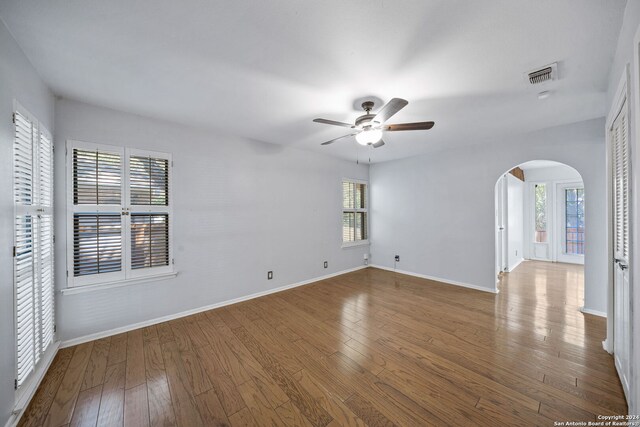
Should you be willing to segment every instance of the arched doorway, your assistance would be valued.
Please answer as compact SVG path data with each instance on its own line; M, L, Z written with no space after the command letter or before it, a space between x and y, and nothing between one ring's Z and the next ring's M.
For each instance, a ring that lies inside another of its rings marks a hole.
M587 231L585 227L585 207L587 195L582 177L576 169L563 163L546 160L533 160L516 165L498 178L495 185L495 264L498 290L502 286L506 275L516 271L523 262L534 262L526 267L529 272L543 271L558 275L565 274L567 280L571 280L576 292L571 299L582 308L584 296L584 257ZM552 263L560 263L552 268Z

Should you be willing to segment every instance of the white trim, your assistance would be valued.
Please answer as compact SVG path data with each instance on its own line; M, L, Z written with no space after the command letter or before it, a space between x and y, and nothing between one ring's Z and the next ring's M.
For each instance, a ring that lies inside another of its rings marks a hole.
M370 186L369 181L352 178L345 178L343 177L340 183L340 204L341 208L340 213L340 221L341 249L357 246L369 245L370 229L370 218L369 214L370 196ZM343 239L343 216L344 212L362 213L366 213L366 233L367 239L363 240L357 240L345 242ZM346 182L365 185L366 198L365 200L366 204L365 208L345 209L343 204L344 194L344 183Z
M68 287L60 290L60 293L64 295L70 295L87 292L115 288L132 285L144 283L152 281L159 281L174 278L178 275L177 271L168 273L153 275L142 276L129 279L100 283L93 285L81 285L73 287Z
M369 267L365 265L318 277L306 280L292 284L228 300L164 316L141 322L136 323L72 339L62 342L60 347L64 348L122 333L187 316L253 299L275 293L316 282L337 276L363 269Z
M607 318L607 313L602 311L594 310L586 308L583 306L584 307L580 307L580 311L585 314L588 314L597 316Z
M448 284L467 288L481 291L495 294L499 293L499 289L492 289L485 287L480 286L437 277L401 270L396 269L379 265L372 264L368 267L376 268L393 272L412 276L416 277Z
M607 351L613 354L615 347L615 337L614 330L615 316L614 291L615 273L614 269L615 247L614 213L615 195L613 188L613 173L615 160L612 156L612 149L611 132L614 122L629 99L629 89L630 67L628 63L623 68L622 72L606 121L605 133L606 179L607 207L606 211L607 219L607 254L608 258L607 315L607 334L605 342ZM631 264L633 249L633 213L631 213L629 236L630 242L630 253L627 261L630 267L630 273L633 269ZM630 149L629 158L632 159L631 142L629 144ZM630 184L633 178L632 172L630 169ZM633 202L631 198L629 207L633 208ZM630 284L633 277L629 276ZM627 137L631 138L630 131ZM633 197L630 191L629 198ZM628 110L630 104L626 104ZM623 385L623 391L627 392ZM633 354L633 348L630 353Z
M633 141L630 145L631 151L630 155L633 156L634 147L637 150L637 144L640 143L640 24L633 39L633 54L634 74L632 84L634 87L634 93L629 95L634 98L635 122ZM640 364L636 358L632 362L630 380L630 397L627 402L628 404L629 413L634 414L640 413ZM640 293L636 284L631 293L631 307L632 317L630 325L631 330L630 333L633 338L631 353L636 355L639 348L638 341L638 328L640 328ZM636 225L633 219L630 224L631 228L630 233L631 246L632 250L634 241L633 232ZM630 196L632 205L635 204L635 195L632 182L632 193ZM632 181L634 175L633 166L631 165L631 175ZM631 283L634 283L635 279L632 276ZM630 133L629 138L633 137Z
M524 258L520 258L513 266L509 266L508 269L507 273L510 272L514 271L524 260Z
M629 91L628 83L630 71L629 68L630 68L628 62L624 67L622 75L619 81L618 85L613 101L611 105L611 109L608 114L606 122L607 130L608 131L612 128L615 120L621 111L624 101L628 99Z
M31 375L30 379L26 383L22 385L20 392L20 398L16 401L10 417L4 427L16 426L27 407L45 376L60 347L60 341L56 341L49 346L49 347L42 357L36 369Z
M368 239L366 240L360 240L352 242L343 242L341 246L342 249L347 248L361 246L370 245L370 243Z

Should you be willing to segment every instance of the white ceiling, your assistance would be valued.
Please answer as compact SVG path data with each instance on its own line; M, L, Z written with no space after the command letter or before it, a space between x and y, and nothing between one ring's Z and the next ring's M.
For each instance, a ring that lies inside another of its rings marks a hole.
M312 123L314 116L351 122L361 113L353 108L354 99L375 95L386 102L393 97L407 98L409 105L388 122L436 121L432 131L398 132L384 136L387 145L378 149L360 148L360 159L370 155L373 162L395 159L430 150L475 143L495 137L604 116L607 80L626 0L526 0L447 1L335 0L313 1L277 0L246 1L176 0L11 0L0 2L0 15L36 68L57 95L153 117L217 129L258 140L316 150L348 159L355 159L357 143L346 140L322 148L319 143L346 133L347 129ZM523 73L558 60L560 80L540 86L530 86ZM538 91L553 90L552 97L538 101Z

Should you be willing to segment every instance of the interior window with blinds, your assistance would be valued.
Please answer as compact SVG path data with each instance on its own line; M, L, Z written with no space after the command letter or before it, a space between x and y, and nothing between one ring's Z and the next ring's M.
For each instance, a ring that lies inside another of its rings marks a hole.
M14 114L15 131L13 149L14 180L13 178L15 219L14 226L14 265L16 348L16 378L15 385L18 390L26 382L53 341L54 335L54 311L53 188L53 146L50 134L39 122L20 107Z
M342 226L343 244L350 244L367 241L368 237L368 229L367 184L362 182L345 180L342 184L343 198Z
M172 272L170 229L172 216L169 191L171 162L169 154L73 141L68 141L67 153L69 165L71 187L69 228L71 232L68 238L72 251L68 273L69 287L115 282Z

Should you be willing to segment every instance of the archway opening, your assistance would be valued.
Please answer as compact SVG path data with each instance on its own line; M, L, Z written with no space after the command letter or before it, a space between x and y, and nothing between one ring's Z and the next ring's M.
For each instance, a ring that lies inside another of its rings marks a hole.
M568 299L570 304L581 308L584 303L584 261L585 245L588 232L585 226L585 206L587 195L581 174L575 169L563 163L546 160L532 160L515 166L498 177L495 186L495 263L497 287L500 291L516 275L528 275L532 286L545 293L552 284L548 282L555 277L555 286L566 284L567 288L553 293ZM519 277L519 283L524 283L524 277Z

